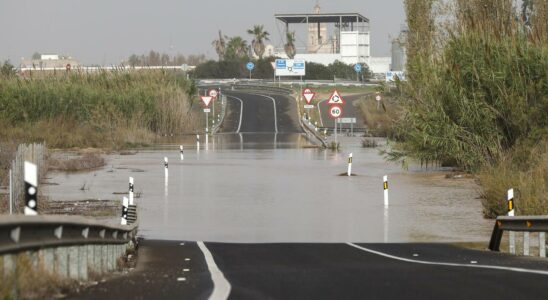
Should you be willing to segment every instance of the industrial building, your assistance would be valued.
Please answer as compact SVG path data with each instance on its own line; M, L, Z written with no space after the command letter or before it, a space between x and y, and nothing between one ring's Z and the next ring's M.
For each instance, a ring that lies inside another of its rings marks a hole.
M358 13L321 13L319 4L314 7L314 13L304 14L275 14L277 22L282 22L285 32L296 32L299 26L305 25L307 34L305 49L297 47L296 59L303 59L308 62L312 62L327 65L332 63L337 60L349 64L367 64L373 73L383 73L390 71L391 57L371 57L370 24L369 19ZM277 57L288 58L282 48L274 52ZM297 40L302 41L302 37L296 37Z

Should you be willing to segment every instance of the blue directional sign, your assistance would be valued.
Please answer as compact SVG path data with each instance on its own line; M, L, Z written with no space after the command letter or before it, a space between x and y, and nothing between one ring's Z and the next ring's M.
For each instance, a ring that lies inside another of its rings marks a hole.
M356 64L354 67L354 70L358 73L362 71L362 66L360 64Z
M251 71L253 70L255 66L253 62L249 62L246 64L246 68L250 71Z

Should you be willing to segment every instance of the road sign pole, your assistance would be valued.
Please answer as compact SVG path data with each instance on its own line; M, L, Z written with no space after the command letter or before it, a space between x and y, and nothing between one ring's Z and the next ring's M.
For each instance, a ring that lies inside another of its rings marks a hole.
M338 118L335 118L335 124L334 128L335 136L335 144L337 144L338 137L337 136L337 122Z
M208 135L209 137L208 128L208 112L206 112L206 120L205 137L205 142L206 150L208 150Z

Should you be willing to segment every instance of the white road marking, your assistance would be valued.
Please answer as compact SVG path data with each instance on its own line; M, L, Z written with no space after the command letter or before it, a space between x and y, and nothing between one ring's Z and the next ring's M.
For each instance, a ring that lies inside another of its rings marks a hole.
M191 270L189 269L185 268L187 269L183 269L183 272L188 272Z
M184 277L181 277L177 278L177 281L186 281L186 278Z
M241 128L243 112L243 100L237 97L233 96L228 96L227 94L227 98L232 98L240 101L240 115L238 128L236 132L237 133L239 133Z
M181 246L185 245L185 243L180 243Z
M317 103L318 115L319 113L320 123L323 128L324 126L324 125L321 111L320 106L321 103L328 100L328 99L320 101Z
M396 260L418 264L442 266L459 267L478 268L499 270L516 272L525 273L529 273L543 275L548 275L548 271L537 270L521 268L513 267L506 267L500 266L486 265L472 264L474 265L466 264L451 263L439 262L433 262L429 261L417 260L401 257L396 256L370 249L351 243L346 244L350 246L369 253L377 255Z
M214 286L213 291L209 298L213 300L223 299L227 299L229 295L231 290L231 286L225 277L216 264L210 252L202 241L197 242L200 249L204 255Z
M192 259L188 258L185 258L185 261L190 261Z
M274 98L270 96L259 94L254 94L256 95L267 98L272 100L274 108L274 113L275 129L275 133L278 133L277 118L277 112L276 103Z

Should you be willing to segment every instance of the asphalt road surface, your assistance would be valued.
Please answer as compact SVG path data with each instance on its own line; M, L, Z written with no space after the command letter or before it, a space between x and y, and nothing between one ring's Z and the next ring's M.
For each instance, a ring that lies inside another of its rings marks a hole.
M286 95L262 93L240 92L229 91L224 93L227 97L227 113L224 121L219 130L219 133L302 133L299 123L299 119L295 100Z
M361 128L365 127L364 122L362 115L359 111L359 107L355 106L354 101L362 99L365 95L365 94L345 96L343 93L342 96L346 103L342 106L343 110L343 118L356 118L356 124L354 124L354 128ZM318 109L321 117L321 123L323 127L334 128L334 120L330 117L329 112L329 107L328 100L323 100L316 105L316 109ZM350 129L350 124L340 124L343 129Z
M548 299L548 261L544 259L512 256L493 252L470 250L446 244L422 244L280 243L246 244L143 240L140 245L137 268L127 274L91 286L76 294L68 295L69 299L304 299ZM287 96L252 93L228 92L227 116L221 128L220 133L301 133L295 101ZM348 96L347 101L351 102L353 98Z
M455 246L439 244L236 244L153 241L142 241L139 257L139 267L130 273L91 287L78 294L70 295L67 299L209 299L266 299L548 299L548 261L536 258L526 258L491 252L463 249Z

